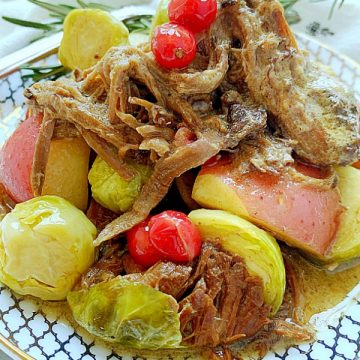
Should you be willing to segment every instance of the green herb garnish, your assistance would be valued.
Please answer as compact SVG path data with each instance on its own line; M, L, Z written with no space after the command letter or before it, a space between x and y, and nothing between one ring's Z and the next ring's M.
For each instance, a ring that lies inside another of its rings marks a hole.
M61 65L47 66L32 66L28 64L20 67L23 70L29 70L30 72L21 76L25 80L30 78L31 79L35 82L37 82L41 80L46 79L54 80L60 77L69 73L70 71Z

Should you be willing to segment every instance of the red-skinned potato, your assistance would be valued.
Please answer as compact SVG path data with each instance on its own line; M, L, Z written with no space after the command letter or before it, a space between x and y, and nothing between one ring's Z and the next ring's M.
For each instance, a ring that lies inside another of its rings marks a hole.
M360 169L360 160L358 160L358 161L352 164L352 166L358 169Z
M0 181L11 198L16 202L24 202L34 197L30 181L30 177L32 169L35 147L39 132L42 120L42 115L30 115L15 131L5 143L0 152Z
M42 195L56 195L66 199L82 210L86 210L88 198L88 180L87 182L90 148L82 138L65 138L63 139L56 139L51 141L49 156L45 174L45 178L43 186ZM0 180L9 196L17 203L26 201L34 197L31 182L31 175L35 151L35 147L38 137L42 121L42 114L32 115L31 111L28 111L26 119L15 131L5 143L0 152Z
M278 238L286 242L290 245L302 249L319 258L323 258L328 252L334 240L338 229L341 216L344 210L340 200L340 194L337 188L320 188L287 175L274 175L254 170L248 173L242 174L234 170L232 163L225 157L219 160L210 162L203 167L198 176L194 185L192 197L201 205L205 207L226 210L245 218L270 231ZM326 175L319 169L301 164L297 164L296 168L298 172L314 178L320 179Z

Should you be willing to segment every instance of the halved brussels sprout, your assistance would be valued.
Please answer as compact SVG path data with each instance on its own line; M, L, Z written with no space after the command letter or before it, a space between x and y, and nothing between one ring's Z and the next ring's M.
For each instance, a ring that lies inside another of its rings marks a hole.
M160 1L157 7L155 14L153 18L151 27L150 32L150 34L152 34L156 26L158 26L168 22L169 21L168 12L168 7L170 0L160 0Z
M84 272L91 266L94 260L94 250L93 241L96 235L96 228L81 211L67 201L57 196L41 196L15 206L11 213L7 214L0 224L0 281L7 285L16 292L23 295L27 294L39 297L45 300L60 300L65 299L68 293L80 276Z
M96 64L105 54L111 47L121 45L127 44L128 40L129 32L126 26L121 22L113 18L108 12L97 9L74 9L66 17L64 23L64 32L59 51L59 58L61 63L66 67L73 70L77 68L82 69L86 69Z
M216 242L220 242L223 249L242 257L250 274L258 276L263 280L264 286L264 298L267 304L272 306L272 315L276 313L282 303L286 284L286 278L285 269L281 252L276 240L270 235L246 220L225 211L217 210L212 210L201 209L192 211L189 215L190 220L198 227L202 236L203 240Z
M109 341L118 343L130 348L146 349L175 348L179 347L182 340L178 310L178 304L174 298L144 284L133 282L118 277L106 282L102 282L90 288L70 292L67 299L76 321L91 333Z
M151 174L152 170L150 166L133 163L129 164L136 170L136 173L132 180L128 181L124 179L112 168L103 160L99 157L97 157L94 162L88 176L92 191L92 195L95 200L103 206L117 213L121 213L130 209L140 192L142 186L147 180Z

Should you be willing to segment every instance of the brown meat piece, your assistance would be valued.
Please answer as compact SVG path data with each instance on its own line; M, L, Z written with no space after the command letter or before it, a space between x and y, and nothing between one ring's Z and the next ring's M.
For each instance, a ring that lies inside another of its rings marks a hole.
M97 284L104 281L108 281L119 275L124 271L123 256L125 254L125 250L122 249L119 241L113 241L109 242L101 248L99 256L99 260L89 269L87 273L82 276L78 285L78 287L87 288Z
M245 96L233 90L224 93L222 97L222 103L223 111L227 117L228 130L227 139L227 147L232 148L238 146L239 142L247 136L251 134L253 135L264 130L267 122L267 115L265 109L255 103L249 96L245 95Z
M355 98L335 76L321 68L317 64L310 62L308 57L302 52L298 50L295 40L285 19L282 7L277 0L236 0L227 8L233 15L233 28L234 37L240 40L242 46L241 57L247 85L253 98L259 103L264 105L268 111L275 115L277 123L286 137L296 141L295 150L300 156L317 165L346 165L358 159L360 138L359 133L359 114L357 110Z
M209 243L204 243L201 256L194 272L186 285L190 288L195 284L194 290L180 302L180 318L183 341L187 345L215 347L220 344L228 344L243 338L251 337L263 328L269 321L270 306L264 303L263 294L263 285L260 279L249 275L242 259L219 250L218 248Z
M38 137L35 146L34 158L33 159L30 181L34 196L40 196L42 191L43 184L45 179L45 172L48 158L50 150L51 140L53 136L54 129L56 121L48 110L44 110L43 118Z
M120 234L125 232L146 218L152 209L163 199L174 179L191 169L201 165L219 152L219 145L214 142L210 142L204 139L200 139L192 143L179 148L171 155L158 161L155 166L152 174L148 181L143 187L139 196L133 204L132 210L122 215L107 226L97 237L95 244L98 245L105 241L112 239Z
M192 270L192 266L181 265L175 264L171 262L159 262L143 273L130 274L123 277L134 282L140 282L148 285L174 297L174 298L178 299L181 294L183 293L185 285L189 278L191 274Z
M61 119L56 120L56 121L53 133L53 139L60 139L77 138L81 136L75 125L66 120L62 119Z
M9 196L6 191L5 188L1 182L0 184L0 220L1 222L2 218L14 208L16 204Z
M86 213L87 216L90 220L96 227L98 231L102 230L110 223L119 216L117 214L110 210L105 208L94 200L95 199L91 199L91 202L89 207Z

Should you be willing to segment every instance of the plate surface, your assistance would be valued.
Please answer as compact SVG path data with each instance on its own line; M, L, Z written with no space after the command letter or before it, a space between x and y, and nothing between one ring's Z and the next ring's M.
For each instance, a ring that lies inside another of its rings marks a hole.
M41 360L53 359L72 360L81 359L85 360L146 359L170 359L172 355L145 354L131 355L110 346L90 335L84 330L73 324L66 308L28 298L17 296L0 283L0 344L17 355L21 359L29 359L33 358ZM319 359L317 360L344 359L349 360L360 359L360 286L357 286L342 303L333 309L311 319L317 330L317 341L312 344L305 344L287 349L279 349L265 357L266 360L278 359L295 360ZM23 90L30 82L24 82L21 77L21 72L17 72L0 81L0 144L10 135L15 128L22 113L23 98L22 94ZM337 53L325 46L304 35L297 35L300 47L307 49L312 58L330 66L333 70L354 92L360 99L360 66L350 59ZM48 64L56 63L56 57L52 56L44 61ZM194 359L199 357L191 356L185 359Z

